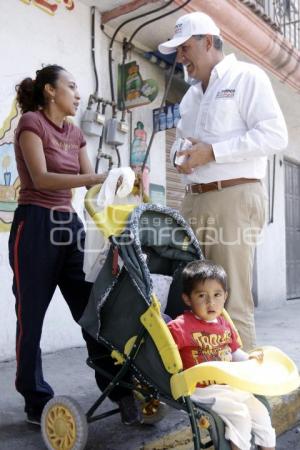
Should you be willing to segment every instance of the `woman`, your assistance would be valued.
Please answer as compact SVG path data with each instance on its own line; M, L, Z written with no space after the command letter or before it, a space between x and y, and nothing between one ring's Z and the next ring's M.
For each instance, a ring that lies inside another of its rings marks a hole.
M14 273L13 290L16 300L17 325L16 344L17 368L15 385L18 392L22 394L25 400L25 410L28 422L39 424L43 407L54 395L52 388L43 378L40 343L44 317L57 285L69 307L75 321L79 320L86 306L92 285L84 280L82 251L84 238L83 226L71 204L71 189L82 186L90 186L103 182L104 175L95 174L88 158L84 136L79 128L66 120L66 116L75 116L80 100L78 88L73 76L60 66L49 65L36 72L36 80L25 78L17 88L17 100L22 112L15 136L15 153L21 188L10 234L9 243L10 264ZM111 400L119 402L123 423L133 423L137 421L138 416L131 393L127 390L118 387L111 394ZM107 352L102 346L83 331L90 356ZM96 374L98 386L103 390L107 384L107 380ZM115 370L112 361L108 361L105 368L110 371Z

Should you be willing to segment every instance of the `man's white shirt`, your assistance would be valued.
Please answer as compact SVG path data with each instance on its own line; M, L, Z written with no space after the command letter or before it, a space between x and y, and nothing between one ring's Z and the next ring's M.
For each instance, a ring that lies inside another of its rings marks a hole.
M180 107L181 118L177 126L177 138L195 138L205 143L212 144L215 160L204 166L195 168L192 174L184 175L184 183L204 183L241 177L262 179L265 174L268 156L282 150L287 146L288 140L287 130L284 118L274 93L270 80L263 70L255 65L238 61L232 53L214 67L205 93L203 93L201 82L191 86L183 98ZM170 157L173 162L175 145L173 145Z

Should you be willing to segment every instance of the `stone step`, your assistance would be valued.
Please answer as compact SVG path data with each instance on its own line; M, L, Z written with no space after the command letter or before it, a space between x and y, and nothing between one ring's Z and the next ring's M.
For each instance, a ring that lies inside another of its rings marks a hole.
M278 436L295 426L300 420L300 388L291 393L280 397L269 397L268 399L272 412L272 422ZM178 428L178 424L174 422L174 431L169 430L164 434L152 441L144 444L144 446L139 448L139 450L167 450L171 449L182 450L194 450L191 431L189 426L184 425Z

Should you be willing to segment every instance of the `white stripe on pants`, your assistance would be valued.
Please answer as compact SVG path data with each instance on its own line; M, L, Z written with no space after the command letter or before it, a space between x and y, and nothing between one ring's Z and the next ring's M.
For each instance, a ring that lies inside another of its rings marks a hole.
M192 399L210 405L212 410L220 416L225 424L225 438L234 443L240 450L249 450L251 447L251 431L254 435L256 445L268 447L275 447L276 439L275 431L272 426L270 417L267 409L253 394L239 390L227 385L211 385L204 388L197 388L191 398Z
M247 351L255 347L256 343L254 316L254 307L252 295L252 276L255 245L265 220L265 206L266 198L263 187L260 182L239 185L201 194L186 194L182 204L182 214L194 230L205 257L223 266L228 275L230 292L226 307L240 334L244 348Z

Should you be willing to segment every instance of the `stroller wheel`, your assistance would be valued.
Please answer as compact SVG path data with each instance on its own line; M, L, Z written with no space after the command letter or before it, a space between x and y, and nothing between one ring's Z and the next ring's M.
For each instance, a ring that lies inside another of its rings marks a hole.
M142 413L142 418L143 424L154 424L159 422L167 415L169 411L169 407L164 403L160 401L157 399L151 399L151 400L141 405Z
M51 450L81 450L85 448L88 434L88 426L85 414L83 412L78 402L70 397L64 396L56 396L47 403L43 411L41 421L41 426L43 438L47 448Z

